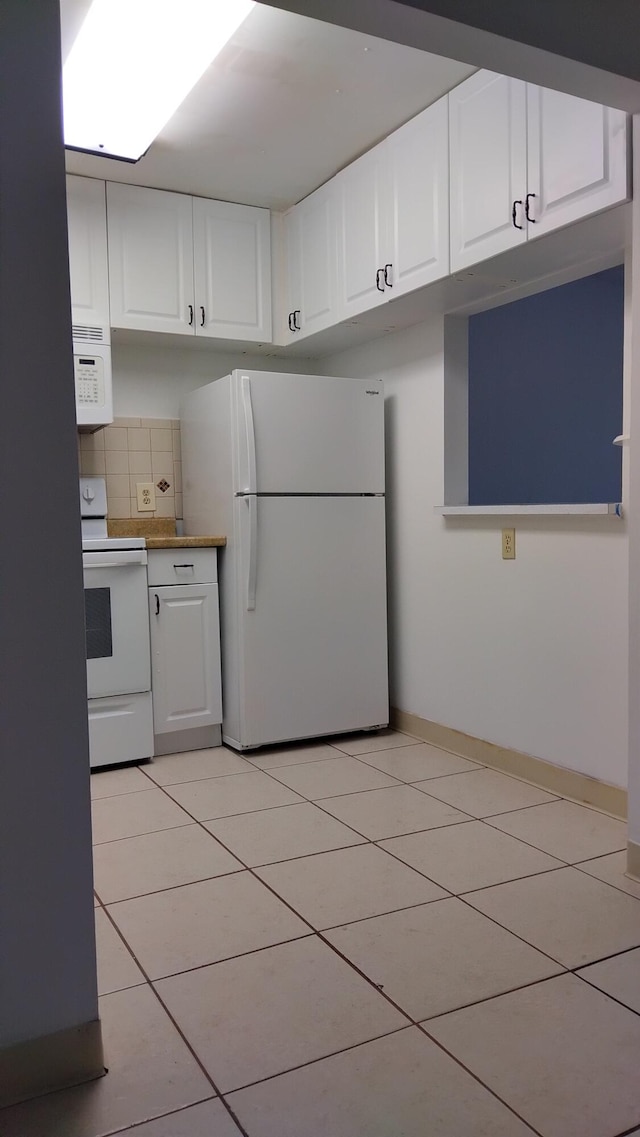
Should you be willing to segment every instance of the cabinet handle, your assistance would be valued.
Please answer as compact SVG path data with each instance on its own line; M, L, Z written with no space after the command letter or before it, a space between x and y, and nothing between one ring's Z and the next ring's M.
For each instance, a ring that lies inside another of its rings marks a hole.
M536 219L530 216L529 199L537 197L536 193L531 192L527 194L525 200L525 213L527 221L532 223L536 223Z
M384 273L384 269L381 268L376 271L376 287L380 292L384 292L384 285L381 286L380 282L380 278Z
M194 320L194 309L192 304L188 304L189 314L189 326L193 326Z
M517 205L523 206L523 203L521 199L517 199L513 201L512 212L512 222L514 227L521 230L525 227L521 224L517 224L516 218L517 214Z
M389 278L389 274L393 267L392 263L387 263L384 267L384 278L385 286L389 287L393 287L392 281Z
M174 569L194 569L194 563L185 563L177 564L173 564Z
M292 323L294 314L291 311L288 315L288 323L289 329L292 333L294 331L293 322Z
M159 615L160 609L160 602L158 594L155 594L156 607L155 612L156 616Z
M292 314L293 318L293 331L300 331L302 325L298 324L297 317L301 314L301 310L297 309L299 310L294 310Z
M200 310L201 316L200 326L203 327L205 326L205 310L204 306L200 306Z

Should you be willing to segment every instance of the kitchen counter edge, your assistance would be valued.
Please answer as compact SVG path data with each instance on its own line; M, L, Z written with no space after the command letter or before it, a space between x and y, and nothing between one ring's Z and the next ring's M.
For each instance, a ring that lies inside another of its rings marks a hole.
M220 536L157 536L153 537L146 537L146 550L185 548L197 548L220 547L226 545L226 537Z

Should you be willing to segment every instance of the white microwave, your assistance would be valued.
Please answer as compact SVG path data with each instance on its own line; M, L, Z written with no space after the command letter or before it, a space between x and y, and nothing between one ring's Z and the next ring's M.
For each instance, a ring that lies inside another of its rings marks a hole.
M107 343L80 339L76 339L74 333L73 348L76 418L78 427L85 430L106 425L113 421L111 349Z

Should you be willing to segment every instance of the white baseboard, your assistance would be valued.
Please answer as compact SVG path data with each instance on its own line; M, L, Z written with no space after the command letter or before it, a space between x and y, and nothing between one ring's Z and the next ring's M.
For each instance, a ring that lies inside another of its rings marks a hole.
M391 723L395 728L444 749L523 779L548 791L594 807L617 818L627 819L627 790L524 753L499 746L396 708L391 708ZM637 872L640 877L640 859Z
M627 851L627 875L634 879L640 881L640 844L628 840Z
M221 746L222 742L221 725L215 725L208 727L203 727L170 732L154 736L154 756L177 753L192 750Z

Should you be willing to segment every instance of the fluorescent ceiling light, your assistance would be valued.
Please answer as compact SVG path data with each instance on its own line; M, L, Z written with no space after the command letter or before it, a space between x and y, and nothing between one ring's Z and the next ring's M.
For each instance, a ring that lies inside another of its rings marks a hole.
M66 146L135 161L142 156L213 59L225 45L255 5L253 0L94 0L66 62L63 75L64 133Z

